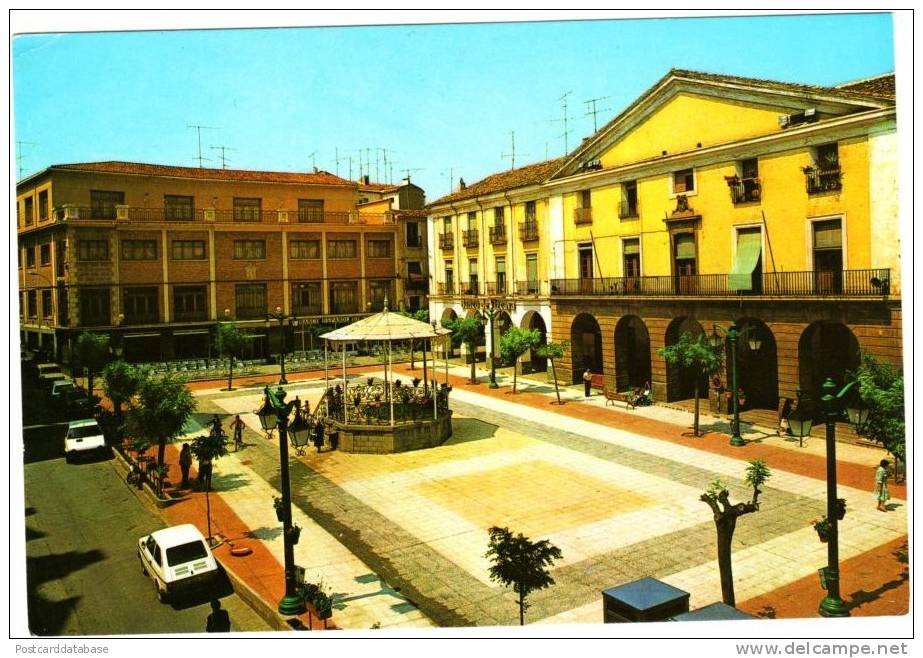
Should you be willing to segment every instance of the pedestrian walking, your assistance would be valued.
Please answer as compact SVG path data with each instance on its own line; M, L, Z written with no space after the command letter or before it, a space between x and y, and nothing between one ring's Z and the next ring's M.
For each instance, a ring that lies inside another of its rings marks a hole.
M233 432L235 451L239 450L243 444L242 435L244 424L238 413L232 422L231 425Z
M588 367L583 374L583 378L585 394L585 398L589 398L591 394L592 374Z
M212 472L212 461L210 457L200 457L198 469L198 481L202 489L210 490L211 486Z
M212 612L207 617L206 632L230 632L231 628L231 622L228 612L221 607L221 604L219 600L214 600L210 603Z
M890 498L887 482L888 478L888 468L890 463L887 459L882 459L875 473L875 479L876 495L878 503L877 507L878 511L887 512L885 504Z
M179 463L182 475L182 480L181 487L186 488L188 485L190 468L192 464L193 458L190 446L188 443L183 443L179 458Z

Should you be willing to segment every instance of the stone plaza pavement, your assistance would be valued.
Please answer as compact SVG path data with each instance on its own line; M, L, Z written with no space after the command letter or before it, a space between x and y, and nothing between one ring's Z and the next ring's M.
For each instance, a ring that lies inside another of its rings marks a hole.
M356 455L308 448L303 455L290 454L294 522L303 529L294 557L310 582L322 581L334 597L333 627L345 629L518 625L516 595L488 578L487 528L497 524L535 539L547 538L564 553L552 570L556 585L530 595L527 623L599 624L603 619L600 590L650 575L689 592L692 609L721 600L712 516L698 496L718 477L729 486L733 500L750 499L743 480L747 459L763 458L774 472L761 495L759 512L739 518L734 539L733 562L737 607L766 618L813 618L822 593L816 571L826 563L826 545L819 542L810 522L825 515L825 449L823 441L810 438L803 448L765 428L745 427L743 448L729 447L726 420L702 416L706 436L691 437L689 413L657 406L629 410L607 406L601 395L585 400L579 390L562 388L565 405L553 405L554 388L538 380L522 379L515 397L503 376L500 390L467 383L468 367L453 367L449 375L454 436L439 448L392 455ZM236 380L234 392L220 391L220 382L196 383L198 410L188 438L198 435L213 413L228 420L238 412L247 424L244 448L216 462L210 501L213 532L229 540L215 551L229 570L272 609L283 591L281 530L271 503L279 488L278 437L266 439L252 410L261 406L263 378ZM909 608L905 487L892 484L892 512L878 513L872 493L874 467L884 454L880 449L837 443L839 496L847 499L848 511L840 526L841 591L854 616L906 614ZM169 521L192 521L205 529L204 494L189 491L181 502L163 510ZM285 387L289 396L315 403L323 393L323 380L313 373ZM376 374L375 366L349 370L357 378ZM230 547L253 548L247 557L231 557Z

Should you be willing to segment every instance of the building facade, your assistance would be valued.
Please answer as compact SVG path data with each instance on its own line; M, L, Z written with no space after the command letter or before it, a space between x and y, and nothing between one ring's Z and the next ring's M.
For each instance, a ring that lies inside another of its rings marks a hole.
M781 398L795 398L798 390L813 396L828 375L839 381L857 365L860 348L893 363L901 360L900 245L897 200L897 143L893 75L832 87L816 87L678 70L672 70L637 100L532 185L530 192L537 207L545 209L548 240L537 243L540 294L547 295L548 335L571 343L560 370L575 383L587 367L610 389L622 391L652 382L656 399L670 401L691 397L696 382L665 363L656 350L676 342L684 332L714 334L735 324L746 333L736 346L739 381L750 406L775 409ZM465 304L466 298L448 290L442 269L449 259L434 244L436 288L443 313ZM430 205L431 223L464 242L464 228L442 217L453 202L448 196ZM492 254L475 261L468 248L450 256L453 268L461 256L489 279ZM468 288L480 305L490 304L492 290ZM699 381L702 392L710 385L727 386L726 372L715 382ZM481 195L467 203L477 205L489 197ZM520 303L515 291L507 303Z
M381 309L386 301L402 295L404 286L397 273L402 248L394 212L358 212L358 185L325 172L303 173L210 169L117 162L54 165L19 182L17 188L20 315L23 346L46 351L67 362L74 338L85 330L109 334L130 361L149 361L209 357L216 323L230 318L252 334L250 359L278 352L284 338L277 322L267 323L267 314L279 312L295 317L284 330L287 349L301 348L319 326L345 323Z

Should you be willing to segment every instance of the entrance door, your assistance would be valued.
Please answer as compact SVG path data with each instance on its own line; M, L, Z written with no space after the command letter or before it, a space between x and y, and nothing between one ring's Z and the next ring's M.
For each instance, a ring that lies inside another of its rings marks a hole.
M580 290L582 293L591 294L593 286L593 250L591 245L581 245L578 251L578 268L580 283Z

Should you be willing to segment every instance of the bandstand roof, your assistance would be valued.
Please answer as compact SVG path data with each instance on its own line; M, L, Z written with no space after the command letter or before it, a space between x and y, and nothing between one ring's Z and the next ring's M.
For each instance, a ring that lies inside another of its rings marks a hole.
M435 328L430 324L396 313L391 312L386 309L382 312L369 316L351 324L321 335L325 339L338 342L366 340L371 341L381 341L385 342L399 340L429 338L440 336L451 333L447 328Z

